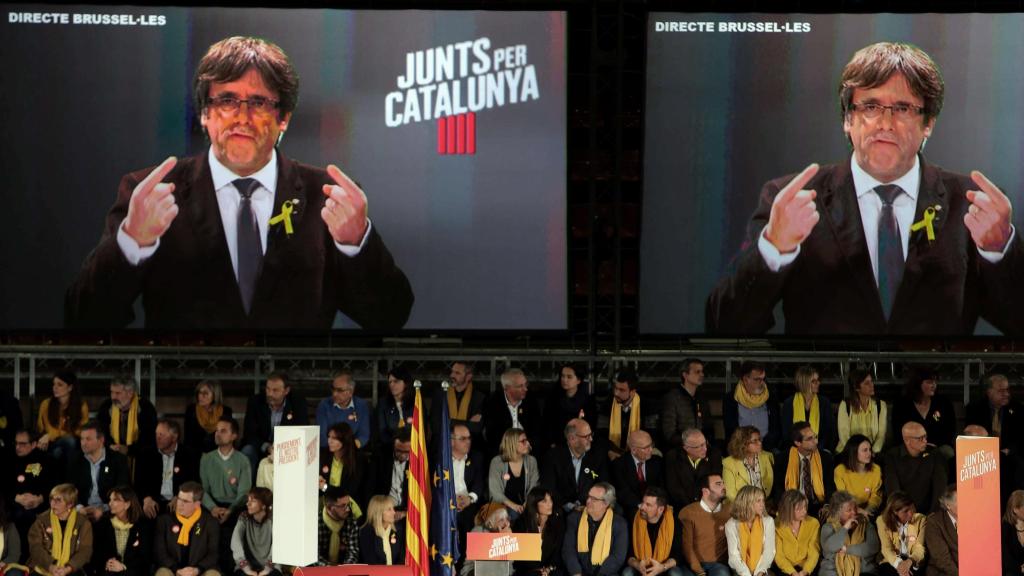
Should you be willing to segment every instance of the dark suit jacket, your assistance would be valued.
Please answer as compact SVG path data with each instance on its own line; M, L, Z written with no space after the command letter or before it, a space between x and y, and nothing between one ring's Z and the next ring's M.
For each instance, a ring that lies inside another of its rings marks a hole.
M929 449L915 459L911 457L902 443L886 451L883 461L884 491L888 496L898 490L907 493L914 502L917 512L927 514L941 509L937 501L946 487L946 460L940 453Z
M372 565L385 565L387 561L384 553L383 542L375 533L372 525L366 525L359 530L359 543L360 563ZM397 537L395 543L391 545L392 565L405 565L405 521L395 523L394 529Z
M928 515L925 532L925 545L929 556L926 573L927 576L958 576L958 537L957 530L949 516L943 509Z
M131 485L128 458L110 448L106 448L105 458L100 467L98 478L98 494L103 503L107 503L109 498L108 492L115 486ZM88 506L88 499L92 488L91 465L83 453L76 453L68 465L66 473L66 481L75 485L78 492L78 503Z
M673 449L665 456L666 486L668 490L670 503L677 510L681 510L686 506L700 500L701 492L698 481L702 475L714 473L722 474L722 458L717 449L709 446L706 457L700 461L696 469L690 464L687 454L680 448Z
M1008 576L1015 575L1021 573L1022 566L1024 566L1024 548L1017 537L1015 526L1004 522L1000 522L1001 529L1002 551L1002 563L1003 575Z
M586 576L611 576L619 574L627 559L629 539L629 524L621 515L617 514L613 517L612 530L612 542L608 556L602 564L595 566L590 562L591 553L581 553L577 551L577 541L581 512L574 512L568 516L562 549L563 559L567 574L582 574Z
M133 524L129 534L123 557L118 555L114 530L109 517L105 517L94 525L93 536L93 553L91 563L93 573L100 575L106 573L105 566L108 559L116 558L126 565L127 570L121 576L148 576L151 572L153 546L152 533L152 524L143 517Z
M118 328L133 321L132 303L141 295L147 328L179 330L227 329L330 329L339 310L366 329L391 330L403 327L413 304L413 293L405 274L396 266L375 225L358 256L348 257L338 251L319 214L326 201L321 186L334 183L324 170L290 160L278 151L278 180L273 204L275 215L286 200L299 198L298 210L292 213L294 235L287 236L282 225L273 225L268 234L266 251L249 316L245 313L230 257L206 152L180 160L164 180L175 185L173 194L180 211L163 237L155 254L139 266L130 265L116 243L116 233L126 215L133 188L153 170L153 166L127 175L121 181L116 200L106 218L100 242L85 261L79 274L66 293L65 322L71 327Z
M173 572L182 567L198 567L201 573L207 570L217 568L218 560L219 524L208 511L204 509L199 519L193 526L189 538L188 559L181 559L181 549L177 542L179 534L172 530L176 525L180 530L181 524L174 515L163 515L158 517L154 534L154 549L155 567L169 569Z
M259 449L263 443L272 443L273 429L271 425L271 410L264 392L249 398L246 410L243 440L242 445L254 445ZM305 398L293 389L286 396L280 426L300 426L309 424L309 409Z
M631 453L627 452L620 457L613 461L610 466L611 482L616 489L618 502L627 517L633 514L642 500L643 496L636 470L635 463ZM662 457L654 455L645 463L645 478L647 487L664 487L664 466Z
M583 458L578 479L576 478L569 448L565 445L550 450L547 455L541 473L541 484L556 496L556 505L565 505L575 502L585 504L589 490L597 482L611 482L607 464L607 450L595 443Z
M512 427L512 418L509 412L503 391L500 389L488 397L485 404L484 419L487 451L486 455L489 459L500 453L500 444L505 431ZM533 395L528 394L519 407L519 421L533 446L534 454L539 459L543 452L543 422L540 407L536 399Z
M979 315L1010 336L1024 333L1024 303L1015 292L1024 280L1024 243L1019 232L1002 261L993 265L982 258L962 220L969 206L965 192L978 187L967 176L951 173L926 163L922 156L920 188L914 222L922 220L926 207L941 206L934 224L935 242L929 242L922 231L912 233L904 272L888 322L885 318L867 247L849 162L823 166L804 188L816 190L820 220L800 247L800 254L792 264L775 273L770 271L757 249L757 240L768 220L774 196L794 178L793 174L769 182L764 186L733 273L722 280L709 297L706 309L706 330L720 334L764 333L774 325L773 309L781 301L787 334L837 335L841 334L950 335L972 335Z
M484 444L483 429L484 425L483 420L484 409L487 396L486 392L482 389L482 385L474 383L473 393L470 399L466 424L470 431L475 444L482 448ZM440 423L441 417L440 402L446 402L447 395L440 387L434 393L431 405L430 416L432 439L440 437ZM481 421L475 423L467 420L475 415L481 415ZM450 414L450 418L454 420L454 414Z
M1011 456L1019 456L1019 444L1024 436L1024 407L1012 399L1009 404L1002 409L1001 416L1001 425L1000 448L1009 450ZM988 398L984 396L973 400L965 408L965 425L980 425L992 435L992 410Z
M356 462L355 466L345 466L342 471L340 487L344 489L360 506L364 511L369 499L367 490L370 484L368 462L363 452L357 450L355 458ZM330 471L332 464L332 455L328 449L320 449L319 464L319 476L329 483L330 479Z
M139 454L136 464L135 485L140 501L149 496L158 502L166 503L160 493L162 483L163 465L163 457L155 446ZM182 483L189 481L196 481L199 477L199 463L200 455L195 453L190 447L183 445L179 441L174 459L174 468L172 478L172 489L175 496Z
M138 455L139 451L156 445L155 434L155 429L157 422L157 414L154 406L146 399L139 396L138 423L138 440L128 448L129 456L134 457ZM113 445L113 438L110 431L112 402L108 397L100 406L97 412L97 420L105 433L108 446ZM127 413L123 413L123 417L127 418Z
M200 425L196 413L196 405L194 402L188 404L185 411L184 418L184 437L179 439L179 444L184 443L191 447L194 453L201 455L205 453L216 449L213 432L207 433L205 429ZM233 413L231 407L223 404L222 417L233 418Z
M955 448L955 440L957 432L957 420L953 404L946 396L937 393L932 398L927 416L922 418L911 398L904 396L897 399L893 402L891 409L891 416L892 420L890 429L899 436L902 430L903 425L910 421L920 423L926 430L928 442L937 446L946 445Z
M467 464L465 467L465 480L468 490L478 496L478 501L485 503L487 495L487 478L489 470L489 463L483 459L482 453L475 451L471 451L467 456ZM435 455L435 460L431 460L432 463L437 461Z

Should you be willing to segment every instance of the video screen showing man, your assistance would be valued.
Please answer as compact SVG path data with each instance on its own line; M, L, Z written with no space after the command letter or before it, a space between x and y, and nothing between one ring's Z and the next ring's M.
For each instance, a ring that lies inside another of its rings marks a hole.
M1024 249L1011 221L1012 205L1004 192L977 169L968 176L947 171L926 161L923 152L942 108L945 88L940 68L925 51L906 43L879 42L858 50L844 68L839 87L842 128L853 151L850 159L829 165L811 164L801 172L766 182L733 271L718 284L707 299L706 328L711 333L764 333L775 325L773 311L780 302L787 334L898 334L959 335L972 334L980 316L1008 335L1024 332L1024 305L1013 292L1024 278Z
M193 83L195 106L209 143L209 151L190 158L169 157L157 166L130 173L123 178L98 246L90 253L65 297L65 322L70 327L119 328L134 320L133 303L141 295L147 329L330 329L339 310L366 330L399 330L408 319L414 298L410 284L368 216L368 200L362 189L333 164L322 170L288 158L278 149L299 97L299 78L287 55L275 43L252 37L230 37L213 44L198 64Z

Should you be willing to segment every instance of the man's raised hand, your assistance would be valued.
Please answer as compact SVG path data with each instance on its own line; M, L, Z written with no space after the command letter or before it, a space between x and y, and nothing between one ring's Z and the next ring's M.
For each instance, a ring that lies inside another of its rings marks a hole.
M167 230L179 211L173 195L174 184L160 182L176 165L177 159L172 155L158 166L135 187L130 198L127 216L124 222L124 231L142 247L152 246Z
M367 228L367 200L363 191L334 164L327 166L328 175L335 181L335 185L325 184L322 189L327 199L321 211L321 216L335 242L339 244L356 246L360 244Z
M777 194L772 205L768 222L764 230L765 238L783 254L793 252L805 240L819 220L820 216L815 206L816 191L802 189L819 171L819 164L813 163L806 168Z
M970 190L966 192L966 197L971 204L964 216L964 223L978 248L990 252L1003 252L1011 235L1012 207L1010 201L988 178L978 171L971 171L971 177L981 190Z

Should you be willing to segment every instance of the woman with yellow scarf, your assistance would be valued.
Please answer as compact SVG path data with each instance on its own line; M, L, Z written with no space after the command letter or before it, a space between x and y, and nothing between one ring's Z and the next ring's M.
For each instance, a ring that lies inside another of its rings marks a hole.
M726 488L726 499L730 500L736 497L742 488L749 485L762 489L765 494L770 494L774 484L773 470L774 458L770 452L762 449L761 435L757 428L750 426L743 426L734 431L728 445L729 456L723 459L723 478Z
M774 520L765 512L765 492L755 486L744 486L735 497L731 512L732 518L724 525L728 549L728 561L733 573L739 576L765 576L774 562L776 541Z
M93 545L92 527L84 515L79 515L75 509L78 493L74 485L65 483L56 485L50 492L50 509L48 513L41 513L30 528L28 536L29 548L29 567L39 576L57 576L84 575L84 568L91 558Z
M818 576L861 576L875 573L877 566L875 560L880 547L878 535L872 522L865 516L859 514L856 501L852 495L844 491L837 491L831 497L828 508L829 512L827 519L821 528L820 538L822 557Z
M781 496L778 508L776 532L776 546L775 565L780 573L786 576L809 576L816 570L820 556L820 526L816 518L808 516L808 497L798 490L788 490Z
M184 436L183 443L193 448L196 454L204 454L216 449L214 437L217 422L223 417L232 417L233 413L231 408L223 403L223 394L221 384L214 380L202 380L196 385L194 401L186 406L184 421Z
M808 422L818 438L820 448L830 452L834 450L837 440L837 426L835 413L828 398L819 394L820 378L816 369L806 365L798 368L794 377L795 393L782 402L780 409L781 442L784 442L791 437L792 425L799 422Z
M898 491L888 497L886 508L876 520L881 547L881 560L878 572L879 576L898 576L905 573L916 574L922 567L925 557L925 548L924 541L926 517L922 514L916 512L915 504L908 494Z
M366 522L359 532L359 551L361 563L373 565L405 565L405 521L395 523L394 501L387 495L376 495L370 499L366 515Z

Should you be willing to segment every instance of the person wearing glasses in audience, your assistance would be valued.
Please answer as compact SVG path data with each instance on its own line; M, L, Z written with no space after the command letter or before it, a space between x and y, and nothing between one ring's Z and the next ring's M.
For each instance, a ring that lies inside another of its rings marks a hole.
M156 569L155 576L220 576L218 569L218 551L220 523L202 507L204 492L202 485L196 482L186 482L180 487L174 502L174 513L158 517L154 535L154 554Z
M892 448L886 453L883 463L885 492L890 496L899 490L908 494L921 514L928 514L939 509L938 500L946 488L946 459L928 443L928 437L924 427L915 422L907 422L902 429L903 443Z
M666 486L673 506L678 510L701 500L700 476L712 473L722 475L722 456L714 446L709 446L705 435L698 428L690 428L683 431L681 435L682 442L681 447L672 449L665 457Z
M592 449L593 433L589 423L582 419L572 419L565 425L563 432L567 442L550 451L547 455L541 479L545 487L552 491L567 513L584 506L591 486L598 482L610 480L607 468L607 451L602 449Z
M932 137L944 99L944 83L938 65L921 49L905 43L879 42L858 50L842 71L839 93L843 129L852 147L851 158L834 165L809 164L802 172L765 183L732 275L723 279L708 298L706 323L710 333L762 333L774 326L773 310L781 302L786 334L831 334L970 335L981 316L1010 336L1024 332L1024 303L1015 292L1024 277L1024 245L1012 224L1010 199L977 169L970 176L953 173L926 162L922 153L927 139Z
M187 158L169 157L157 166L130 173L122 179L114 205L107 214L102 237L65 295L65 322L69 327L118 328L134 321L133 302L141 296L147 329L330 329L339 311L367 330L401 329L409 315L414 297L409 281L390 255L376 225L367 217L367 194L335 165L322 169L293 161L277 150L298 101L299 80L291 61L280 47L260 38L235 36L213 44L199 62L193 84L194 105L210 145L208 152Z
M318 525L318 566L328 566L357 563L359 559L359 526L351 508L353 502L350 495L341 487L328 487L324 494L324 502Z
M28 534L29 566L34 572L46 576L84 576L86 566L91 559L93 551L93 534L92 527L86 516L77 512L76 507L79 492L72 483L57 484L49 493L50 509L48 514L40 514L30 529Z
M757 428L764 450L773 451L779 441L780 427L777 400L771 399L766 379L766 368L764 364L754 361L743 361L739 371L740 377L734 388L732 393L726 394L723 403L723 422L726 431L731 431L743 426L751 426Z
M224 403L222 385L216 380L203 379L197 384L194 391L195 395L192 402L186 407L184 419L184 443L191 447L194 454L201 455L216 449L215 435L217 422L223 417L233 418L232 408Z
M562 548L563 560L567 575L572 576L609 576L618 575L626 562L628 549L629 535L627 523L620 515L615 513L616 495L614 487L606 482L596 482L587 490L584 509L574 511L568 516Z
M834 489L834 470L833 459L829 453L819 449L818 438L809 422L797 422L791 428L791 445L787 450L782 452L776 462L778 467L775 471L776 489L780 493L786 490L798 490L807 497L810 516L817 516L819 510L826 504Z
M722 474L726 489L726 499L734 498L742 487L749 485L755 486L762 489L765 494L771 494L774 483L774 459L771 453L762 449L760 432L754 426L743 426L734 431L728 445L729 455L722 462L723 473Z
M646 431L637 430L630 433L627 440L628 453L609 464L612 483L617 488L617 496L623 511L627 518L638 509L648 488L657 487L664 488L664 465L662 456L653 454L653 439ZM667 494L663 497L667 500Z
M539 483L540 473L536 458L531 454L532 446L524 430L510 428L504 434L501 444L501 453L492 459L489 467L488 484L491 501L501 504L510 509L510 517L514 520L523 512L527 494Z
M331 395L318 403L315 414L316 422L320 426L321 442L321 448L327 448L328 430L337 423L346 423L352 431L356 448L361 449L369 445L372 430L371 421L371 406L366 400L355 395L356 384L352 372L344 368L334 373L331 384Z

